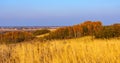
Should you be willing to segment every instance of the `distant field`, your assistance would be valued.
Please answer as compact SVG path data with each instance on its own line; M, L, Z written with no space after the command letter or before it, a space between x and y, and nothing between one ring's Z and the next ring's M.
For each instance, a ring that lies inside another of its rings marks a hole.
M20 30L16 29L0 29L0 32L13 31L32 31L41 30L43 28L38 28L40 29L24 29ZM53 28L48 28L48 30L52 31L57 29L55 28L51 29Z
M73 39L63 40L56 40L45 42L33 41L29 42L25 42L16 44L13 44L5 45L6 44L0 45L0 63L120 63L120 39L111 39L107 40L93 39L90 37L84 37L82 38Z
M1 27L0 25L0 32L11 31L32 31L44 29L48 29L52 31L53 30L57 29L58 28L63 26L21 26L13 27L15 26L11 27L13 26L9 27L11 26L6 27L8 26L4 27Z

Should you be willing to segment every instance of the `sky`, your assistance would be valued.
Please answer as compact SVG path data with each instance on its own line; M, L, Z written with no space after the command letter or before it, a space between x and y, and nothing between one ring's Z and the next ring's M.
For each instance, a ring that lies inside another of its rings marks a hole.
M88 20L95 21L100 21L104 24L102 25L109 25L115 23L120 23L120 0L0 0L0 26L67 26L81 23Z

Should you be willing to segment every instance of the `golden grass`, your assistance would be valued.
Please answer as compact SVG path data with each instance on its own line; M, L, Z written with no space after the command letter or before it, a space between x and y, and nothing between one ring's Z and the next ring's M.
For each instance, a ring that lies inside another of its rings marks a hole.
M50 33L45 33L47 34L44 34L36 36L36 38L41 38L45 36L48 36L49 34Z
M0 45L0 63L120 63L120 39L101 40L94 39L93 41L90 37L85 37L83 38L72 39L66 40L55 40L47 42L42 43L40 42L34 42L26 43L28 42L18 44L2 45Z

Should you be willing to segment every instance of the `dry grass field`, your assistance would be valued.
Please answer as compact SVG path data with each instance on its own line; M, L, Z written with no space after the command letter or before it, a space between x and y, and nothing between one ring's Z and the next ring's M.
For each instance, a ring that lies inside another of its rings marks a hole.
M4 44L0 45L0 63L120 63L120 39L112 39L106 40L94 39L93 41L91 37L84 37L82 38L73 39L63 40L54 40L46 42L33 41L29 42L14 44L10 44L8 45Z

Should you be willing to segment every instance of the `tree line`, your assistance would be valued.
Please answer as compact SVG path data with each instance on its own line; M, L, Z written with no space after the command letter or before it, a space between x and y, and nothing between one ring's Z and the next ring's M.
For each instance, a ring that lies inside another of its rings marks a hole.
M41 34L49 33L51 31L46 29L40 29L42 30L30 31L32 32L24 31L16 31L4 32L0 34L0 43L16 43L20 42L33 40L37 35L43 35Z
M83 23L71 26L68 26L60 28L55 31L50 33L49 35L44 37L46 39L50 39L48 40L53 39L67 39L80 37L87 36L91 36L97 38L103 38L107 39L110 38L119 37L120 35L120 24L116 24L108 26L104 26L103 27L102 22L98 21L93 22L91 21L87 21L83 22Z
M83 22L83 23L71 26L67 26L59 28L54 31L50 32L52 31L46 29L38 30L37 30L33 32L19 31L7 32L0 34L0 43L16 43L24 41L33 40L37 35L41 35L44 34L49 33L49 34L39 39L43 40L47 40L58 39L68 39L81 37L86 36L91 36L97 38L103 39L107 39L111 38L120 37L120 24L115 24L107 26L103 26L102 23L103 22L98 21L92 22L94 21L87 21Z
M107 39L111 38L120 37L120 24L114 24L109 26L104 26L103 25L102 30L98 31L95 35L95 38L100 38Z
M12 31L10 32L5 32L7 33L0 34L0 43L15 43L29 40L32 40L34 37L32 33L23 31Z

